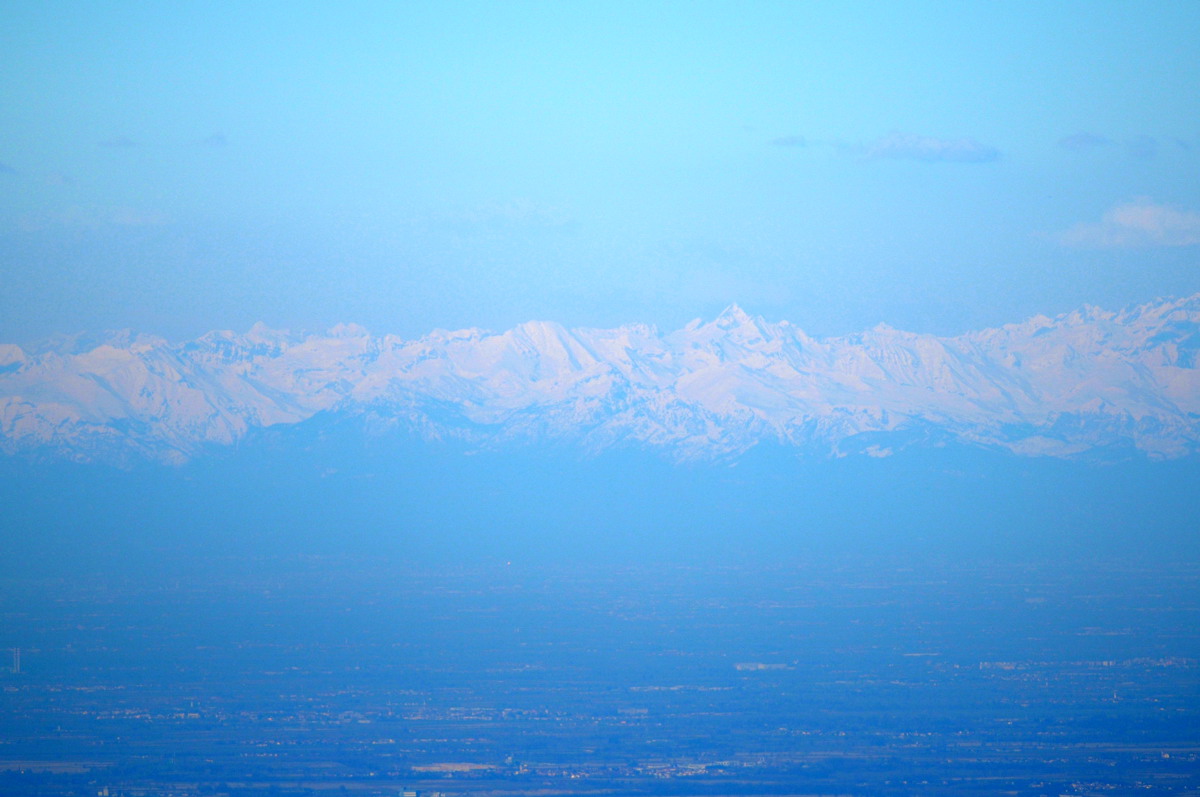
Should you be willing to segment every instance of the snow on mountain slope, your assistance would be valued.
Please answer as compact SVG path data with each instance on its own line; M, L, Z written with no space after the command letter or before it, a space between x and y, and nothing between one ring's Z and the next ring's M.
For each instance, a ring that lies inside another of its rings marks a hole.
M298 336L257 325L243 335L215 331L183 345L121 331L97 340L79 336L48 341L30 352L0 344L0 451L33 450L79 460L182 462L209 446L233 444L255 428L300 422L322 411L360 415L379 428L399 428L431 438L456 438L487 446L563 440L593 451L621 445L660 447L676 458L734 456L763 441L834 452L862 449L851 438L868 433L876 456L906 433L1001 448L1028 455L1074 456L1105 449L1137 449L1153 457L1177 457L1197 451L1200 431L1200 294L1113 312L1087 308L1052 319L1044 317L949 338L903 332L883 325L856 335L816 340L787 322L769 323L732 306L711 322L697 321L664 336L648 325L570 330L551 322L529 322L500 333L479 330L435 331L417 340L373 336L356 325L340 325L321 335Z

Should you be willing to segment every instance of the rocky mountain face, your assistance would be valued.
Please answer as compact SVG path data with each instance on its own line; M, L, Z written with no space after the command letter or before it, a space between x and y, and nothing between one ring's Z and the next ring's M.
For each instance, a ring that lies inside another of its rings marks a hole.
M29 351L0 344L0 450L87 461L186 461L214 445L231 446L256 429L300 423L319 413L354 415L373 433L402 432L431 440L452 439L483 448L549 442L573 444L590 453L621 446L658 449L675 459L730 459L766 441L827 453L885 456L899 445L955 442L1056 457L1108 456L1136 450L1156 459L1193 454L1200 442L1200 298L1199 294L1112 312L1093 308L950 337L915 334L880 326L853 336L815 339L787 322L769 323L732 306L711 322L698 321L665 335L646 325L569 330L550 322L529 322L502 333L478 330L436 331L416 340L372 335L358 326L340 325L323 334L299 336L257 325L246 333L214 332L182 344L127 332L51 340Z

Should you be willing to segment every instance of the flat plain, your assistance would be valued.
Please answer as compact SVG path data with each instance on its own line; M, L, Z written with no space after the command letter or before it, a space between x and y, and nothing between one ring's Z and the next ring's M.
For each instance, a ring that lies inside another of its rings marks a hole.
M255 795L352 793L365 795L742 794L1200 794L1200 568L1188 564L809 561L765 567L616 567L487 565L428 568L382 559L309 557L198 564L191 572L5 580L0 591L0 645L21 652L0 673L0 787L6 795Z

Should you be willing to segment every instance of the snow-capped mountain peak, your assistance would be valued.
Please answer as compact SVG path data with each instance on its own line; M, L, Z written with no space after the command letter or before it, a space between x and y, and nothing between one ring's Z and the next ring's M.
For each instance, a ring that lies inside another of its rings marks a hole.
M319 412L370 416L387 427L435 438L454 437L487 446L546 440L573 441L590 451L621 444L660 448L674 457L730 457L767 440L826 452L853 449L852 439L865 435L950 439L1032 455L1074 456L1097 450L1129 449L1160 458L1193 453L1200 439L1200 294L1112 312L1092 307L947 338L904 332L882 324L857 335L816 340L787 322L770 323L732 304L710 322L698 320L666 335L639 323L612 329L569 329L550 321L529 321L504 332L436 330L417 340L372 335L360 326L342 323L323 334L299 336L257 324L244 334L213 332L179 345L126 331L98 336L62 337L27 350L0 344L0 447L10 453L26 450L52 451L76 459L183 461L210 445L232 443L256 428L302 422Z

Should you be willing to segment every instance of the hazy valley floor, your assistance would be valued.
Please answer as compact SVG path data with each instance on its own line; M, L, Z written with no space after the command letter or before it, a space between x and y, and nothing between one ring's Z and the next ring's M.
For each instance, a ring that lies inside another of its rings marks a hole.
M0 646L20 649L20 671L0 673L0 791L7 795L364 794L681 794L1192 794L1200 792L1200 567L1181 563L1144 567L1114 562L1019 564L822 559L768 567L526 567L502 564L431 569L379 558L307 557L199 562L190 574L4 580L0 587Z

